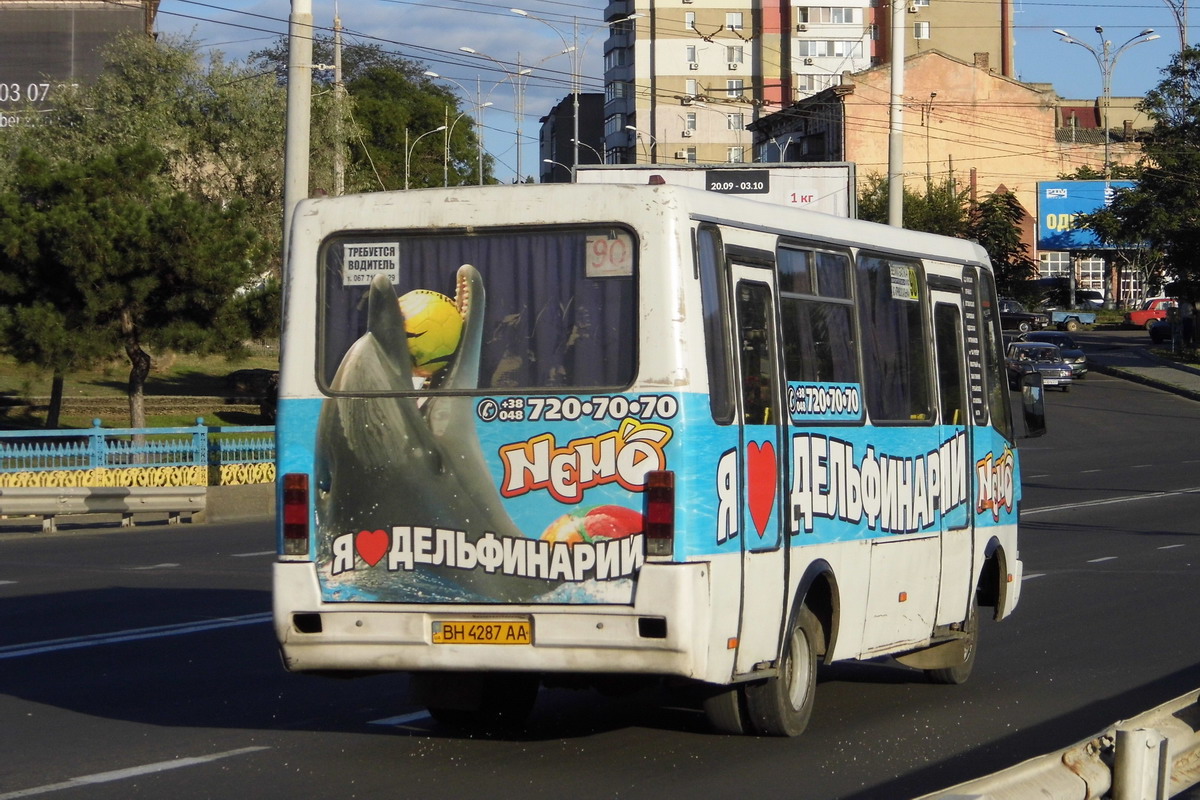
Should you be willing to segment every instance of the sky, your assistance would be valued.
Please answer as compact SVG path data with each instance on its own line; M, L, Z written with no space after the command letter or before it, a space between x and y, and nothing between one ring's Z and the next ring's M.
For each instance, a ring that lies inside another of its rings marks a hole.
M607 0L560 2L547 0L342 0L336 6L343 28L343 42L375 44L390 52L424 63L463 98L461 109L473 113L478 104L492 103L482 110L485 149L496 160L495 175L510 181L518 172L535 176L539 171L537 145L539 118L570 93L572 72L578 57L583 92L602 92L603 12ZM1028 82L1051 83L1059 94L1070 99L1094 98L1102 94L1102 70L1095 57L1081 46L1065 43L1052 30L1059 27L1100 52L1104 45L1094 28L1101 25L1114 53L1128 40L1150 27L1162 38L1124 49L1112 67L1111 89L1114 97L1143 95L1162 79L1161 71L1179 47L1179 27L1167 0L1038 0L1014 0L1016 78ZM291 0L161 0L156 29L193 38L206 49L221 51L227 60L244 60L250 52L271 46L287 29ZM310 0L316 27L333 28L335 0ZM525 143L517 156L517 96L523 101L519 140ZM515 91L517 63L533 70ZM523 18L510 10L515 5L531 14ZM485 55L474 56L459 50L467 46ZM579 42L574 54L561 52ZM933 0L937 2L971 2L975 0Z

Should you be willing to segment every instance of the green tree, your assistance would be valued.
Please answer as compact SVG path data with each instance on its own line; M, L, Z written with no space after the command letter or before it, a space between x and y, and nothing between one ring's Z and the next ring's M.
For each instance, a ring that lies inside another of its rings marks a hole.
M1151 135L1144 143L1137 186L1118 192L1108 208L1085 217L1081 223L1094 230L1102 241L1119 247L1136 245L1145 249L1151 262L1149 276L1174 275L1178 277L1177 289L1188 300L1200 300L1200 264L1194 257L1200 249L1200 49L1188 47L1173 56L1160 83L1146 97L1140 107L1154 123ZM1155 259L1160 258L1162 274L1155 271Z
M959 237L965 235L968 223L967 192L958 188L952 177L942 182L928 185L923 193L905 185L903 197L903 228ZM858 199L858 217L863 219L887 224L889 215L888 179L876 172L866 177L866 184Z
M483 175L480 179L480 144L471 114L461 109L459 98L449 89L425 77L423 64L386 52L377 44L357 44L342 46L342 80L346 97L342 108L338 108L331 69L314 73L313 153L332 153L337 139L333 132L339 123L350 132L347 139L346 182L348 192L404 188L407 165L410 187L493 183L493 158L482 155ZM273 46L250 54L251 63L274 74L280 85L286 84L288 55L286 38L279 39ZM313 40L313 62L330 64L334 61L332 37L319 33ZM331 184L326 166L313 164L314 184L327 189ZM416 138L445 125L447 130L430 134L414 145ZM406 139L412 152L406 152Z
M121 342L111 339L98 310L98 298L153 289L143 277L133 286L121 285L141 263L186 263L205 236L225 236L225 229L207 219L219 207L238 214L238 228L251 228L228 239L237 259L223 267L224 276L242 281L236 297L225 297L224 284L191 272L199 287L187 284L187 272L162 278L179 283L176 299L155 298L175 319L210 318L221 308L220 331L239 329L259 337L275 333L279 314L278 281L282 209L282 164L285 94L271 75L225 64L218 55L203 69L194 41L128 34L105 49L103 72L93 83L60 93L49 112L24 116L38 122L5 130L0 138L0 192L8 201L2 240L7 265L0 286L7 309L0 322L8 335L0 345L23 362L39 365L55 374L49 423L56 420L62 375L75 367L124 352L131 358L131 416L142 419L139 370L147 364L135 315L127 315L132 328ZM180 333L182 322L169 327L150 314L148 343L176 342L180 349L238 351L241 341L219 345ZM87 293L66 285L80 250L105 251L105 241L121 255L84 276ZM137 225L150 226L135 214L138 194L140 190L163 235L157 241L138 243ZM67 174L94 185L110 179L109 198L67 193ZM153 173L130 172L127 186L109 168L112 163L144 166L149 156L134 157L133 146L157 158ZM239 246L250 234L257 246ZM224 315L242 313L236 325ZM130 200L118 209L117 198Z
M177 189L211 202L246 201L245 212L266 244L257 255L257 272L279 274L279 258L282 251L282 176L286 96L272 74L224 62L219 54L203 64L196 41L163 35L156 40L132 33L120 36L103 52L104 68L96 80L73 91L62 91L47 113L25 115L39 122L8 130L0 142L8 156L0 161L0 188L10 177L15 154L24 146L51 159L81 163L132 142L145 141L155 146L166 157L168 180Z
M991 193L973 210L968 228L968 237L977 241L989 255L993 268L998 290L1003 295L1024 297L1031 281L1037 273L1037 265L1029 255L1029 247L1021 238L1021 223L1026 213L1014 194L1006 190Z
M61 373L78 364L123 353L130 362L128 389L131 426L145 426L144 386L152 364L148 349L238 355L248 339L263 331L252 326L237 298L255 272L257 236L245 213L245 201L213 202L173 189L166 156L147 142L135 142L79 161L51 160L27 149L18 154L11 186L0 194L0 302L10 311L0 319L7 346L18 358Z

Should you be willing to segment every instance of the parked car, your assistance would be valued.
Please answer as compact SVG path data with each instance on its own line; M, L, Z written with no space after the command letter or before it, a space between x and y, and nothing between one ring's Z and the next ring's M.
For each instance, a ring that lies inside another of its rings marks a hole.
M1154 344L1162 344L1171 342L1174 334L1171 321L1167 319L1154 321L1146 327L1150 338ZM1182 317L1178 322L1180 330L1181 343L1186 348L1195 347L1194 339L1195 317Z
M1172 336L1170 322L1165 319L1160 320L1155 320L1150 324L1146 326L1152 342L1156 344L1161 344L1170 341Z
M1065 392L1069 391L1073 376L1072 368L1062 357L1057 346L1052 344L1036 342L1015 342L1009 346L1006 355L1006 367L1010 389L1019 389L1021 376L1028 373L1037 372L1041 374L1044 388L1056 387Z
M1050 325L1050 316L1043 313L1029 311L1018 301L1002 297L999 301L999 312L1002 330L1017 330L1023 332L1044 329Z
M1125 314L1124 321L1128 325L1149 330L1151 325L1157 320L1166 319L1168 310L1177 306L1177 302L1174 298L1162 297L1146 299L1139 308Z
M1075 304L1077 308L1092 310L1096 310L1102 308L1104 304L1104 298L1101 292L1094 290L1077 290L1075 296Z
M1047 343L1055 345L1058 349L1062 359L1072 367L1072 378L1083 378L1088 373L1088 363L1086 355L1073 339L1066 333L1055 331L1034 331L1020 336L1018 341Z

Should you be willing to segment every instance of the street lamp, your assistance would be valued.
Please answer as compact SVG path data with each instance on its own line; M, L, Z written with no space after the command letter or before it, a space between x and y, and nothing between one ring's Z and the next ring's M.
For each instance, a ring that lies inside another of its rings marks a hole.
M650 154L652 157L652 163L656 163L655 159L657 155L657 140L652 134L644 132L637 128L636 126L626 124L624 128L634 133L639 140L644 135L650 139Z
M1111 99L1111 83L1113 71L1120 55L1131 46L1151 41L1161 37L1148 28L1131 38L1114 51L1112 42L1104 37L1104 29L1096 25L1095 30L1101 41L1101 50L1074 38L1064 30L1053 29L1054 33L1058 34L1063 42L1080 46L1089 51L1095 59L1102 76L1102 88L1104 100L1103 118L1104 132L1104 174L1107 179L1109 172L1110 129L1108 116Z
M494 105L490 102L481 102L481 98L478 84L479 80L477 76L475 111L474 121L477 140L477 155L478 185L483 185L483 150L482 125L482 109ZM424 71L423 75L433 79L447 81L453 83L463 91L464 95L469 97L470 93L461 83L454 79L439 74L433 71Z
M443 163L444 181L443 186L448 186L449 147L454 128L458 121L469 113L464 111L458 114L446 129L444 140L444 158ZM480 178L479 183L482 184L482 157L481 153L482 147L480 144ZM491 101L479 106L480 111L483 107L492 106ZM448 106L446 116L448 117Z
M467 46L460 46L458 50L487 59L497 65L506 75L506 79L512 79L514 87L515 101L516 138L517 154L517 183L523 182L522 167L523 110L524 88L522 79L532 73L532 67L522 68L519 53L517 57L516 70L511 70L507 64L483 52ZM535 67L556 56L566 54L569 50L564 50L546 57L535 63Z
M565 164L545 157L542 161L545 163L563 168L568 174L572 182L574 182L574 174L572 168Z
M577 146L582 146L586 147L594 153L599 159L599 163L603 164L606 163L606 155L597 150L595 147L590 145L575 138L570 138L571 143ZM575 162L579 162L577 158Z
M405 126L405 175L404 188L409 190L410 162L411 155L417 144L423 138L431 134L445 130L447 126L443 125L421 134L409 145L409 135L408 128Z
M736 144L736 148L741 151L743 160L744 160L745 148L743 144L745 127L733 127L730 112L721 109L713 108L702 102L694 102L689 105L690 108L698 108L719 114L726 120L726 129L736 131L735 138ZM735 112L737 116L741 116L740 112Z
M639 12L606 22L605 27L592 32L581 46L579 40L579 24L578 17L573 17L572 43L568 43L564 34L554 25L546 20L524 10L516 8L510 8L511 13L540 22L550 28L560 39L564 47L563 53L571 53L571 91L573 99L573 135L572 182L579 162L579 131L582 55L587 45L598 30L606 30L613 25L632 19L645 16Z

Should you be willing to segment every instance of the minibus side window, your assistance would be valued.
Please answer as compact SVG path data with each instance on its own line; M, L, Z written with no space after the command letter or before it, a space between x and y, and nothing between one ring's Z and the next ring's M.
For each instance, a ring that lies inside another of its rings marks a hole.
M725 425L734 421L734 399L731 370L732 362L727 344L730 340L728 332L728 302L724 292L721 266L724 262L719 234L715 228L704 226L696 232L696 246L701 286L706 357L708 369L710 408L714 421Z
M868 412L873 422L915 422L932 420L932 395L929 378L929 355L924 333L923 316L924 278L919 264L891 258L860 254L857 260L857 300L862 337L864 384Z
M789 381L857 383L859 374L852 305L849 299L850 260L845 254L786 247L781 247L777 254L780 279L781 309L786 377Z
M984 342L984 356L988 387L988 397L991 421L994 428L1011 442L1015 436L1010 410L1008 391L1003 354L1003 344L998 313L998 300L991 272L980 270L979 290Z

